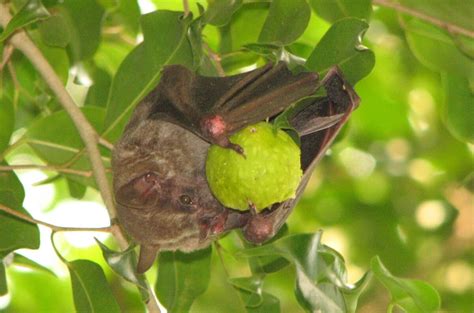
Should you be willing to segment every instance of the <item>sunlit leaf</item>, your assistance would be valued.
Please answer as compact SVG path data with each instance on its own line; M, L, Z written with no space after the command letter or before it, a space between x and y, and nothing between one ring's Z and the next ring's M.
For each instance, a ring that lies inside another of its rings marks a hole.
M48 268L24 256L20 254L15 253L13 256L13 265L31 269L33 270L37 270L56 276L55 273Z
M0 211L0 251L11 251L22 248L38 249L40 242L38 226L12 216L4 212ZM0 204L1 204L9 208L29 216L29 214L22 206L24 195L23 187L14 172L0 172ZM2 166L7 163L1 162Z
M430 68L436 71L441 71L460 76L466 77L470 79L474 79L474 64L473 59L466 55L458 48L453 39L446 31L432 25L413 19L407 23L406 34L408 43L410 48L419 61ZM471 45L474 46L474 40L470 38Z
M138 286L143 299L146 303L149 298L146 282L143 275L136 274L136 270L137 262L136 264L137 257L133 246L123 251L114 251L110 249L102 243L96 239L97 244L98 244L102 251L104 258L109 266L120 276L126 280Z
M375 57L373 52L362 45L361 40L364 33L368 29L368 24L361 20L354 18L345 18L332 25L332 26L317 45L308 59L306 65L309 69L321 73L325 73L333 66L338 65L344 73L346 79L353 84L369 74L373 68L375 63Z
M203 17L203 22L216 26L222 26L230 22L232 16L240 7L242 3L242 0L208 0L208 7Z
M159 256L157 283L155 289L160 302L165 306L170 313L188 312L192 304L197 297L206 291L209 283L210 273L211 247L191 253L173 252L161 252Z
M69 191L70 196L74 198L79 200L83 198L85 194L86 190L86 186L84 185L67 178L66 179Z
M97 264L88 260L76 260L67 263L70 275L73 295L75 307L78 312L120 312L120 308L108 284L102 268Z
M274 313L280 312L280 303L279 299L272 295L266 292L262 292L263 282L261 277L254 276L252 277L232 278L228 281L236 288L245 306L247 312L252 313Z
M114 141L120 134L131 113L132 109L137 103L142 98L156 85L160 77L161 70L164 65L177 63L192 66L193 59L190 45L187 39L187 27L191 18L182 19L182 12L157 11L143 16L141 22L144 35L144 42L135 48L126 58L121 65L113 81L107 107L106 125L108 130L106 137ZM156 36L156 31L167 29L160 36Z
M50 15L47 9L42 5L41 0L29 0L13 17L0 35L0 42L6 39L18 29L19 29L37 21L46 18Z
M71 35L68 23L67 23L62 15L53 15L43 21L39 25L39 30L41 37L45 44L51 46L64 48L70 43L71 39Z
M309 6L305 0L294 0L290 1L282 0L273 0L270 6L269 12L259 36L258 41L264 43L274 43L280 45L287 45L299 38L306 28L310 19L311 11Z
M415 11L438 19L447 23L461 27L468 30L474 31L474 25L472 22L472 16L474 16L474 2L462 0L451 0L447 1L441 0L401 0L399 1L403 6Z
M444 100L443 119L451 133L457 138L464 141L474 142L474 124L473 120L474 112L474 92L470 89L468 79L454 75L447 74L443 74L442 79L445 96Z
M310 0L310 4L316 14L317 14L326 20L332 23L342 18L349 17L356 17L362 19L368 20L372 10L372 0Z
M439 294L432 286L425 282L417 280L404 279L393 276L385 267L382 263L379 257L374 257L371 261L371 268L375 276L390 292L392 299L392 304L396 305L410 313L427 313L439 311L441 303Z

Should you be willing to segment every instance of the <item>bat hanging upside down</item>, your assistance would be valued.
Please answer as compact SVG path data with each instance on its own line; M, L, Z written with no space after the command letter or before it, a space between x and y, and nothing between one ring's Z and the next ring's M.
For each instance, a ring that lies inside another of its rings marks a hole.
M232 229L241 229L245 238L252 243L261 243L273 237L284 223L301 195L315 166L359 102L359 98L336 67L330 70L322 80L313 72L292 73L282 61L275 65L271 64L246 73L227 77L208 77L200 76L180 65L173 65L164 67L159 85L138 104L121 138L114 148L113 155L114 190L119 221L128 233L141 246L137 270L141 274L153 265L157 251L176 250L188 252L206 247L216 238ZM205 173L206 156L210 144L215 144L244 153L240 147L230 142L228 137L242 128L260 121L273 118L296 102L298 103L289 118L289 123L297 132L300 137L303 176L294 198L281 203L277 203L259 213L233 210L225 207L214 198L207 184ZM315 92L324 87L326 96L314 97Z

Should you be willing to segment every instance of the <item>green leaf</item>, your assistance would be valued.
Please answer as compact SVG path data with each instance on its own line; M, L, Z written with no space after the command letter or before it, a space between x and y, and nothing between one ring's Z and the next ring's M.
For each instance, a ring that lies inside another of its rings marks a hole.
M84 148L84 144L68 114L64 111L59 111L47 116L36 120L29 128L24 136L29 144L41 159L43 159L47 164L56 165L61 165L66 163L72 161L70 168L80 170L90 170L90 162L86 154L76 155ZM81 109L84 115L96 130L99 134L103 127L103 122L105 115L105 109L91 106L88 106ZM63 174L68 178L85 185L91 186L95 187L95 182L93 178L70 174ZM101 152L107 157L110 153L106 149ZM110 159L104 159L106 166ZM62 135L58 136L58 129Z
M144 37L144 42L136 47L126 58L121 65L112 83L111 90L108 101L106 118L107 136L112 142L119 136L135 105L158 83L162 67L168 64L182 64L192 67L193 59L191 48L187 36L187 29L191 18L182 19L182 12L156 11L143 16L141 21ZM156 36L157 30L166 30L160 36Z
M340 19L347 17L354 17L367 20L369 19L372 9L372 0L310 0L310 4L314 12L329 22L333 23Z
M269 12L259 36L258 41L262 43L273 43L279 45L287 45L291 43L301 36L308 25L311 13L310 7L305 0L294 0L290 1L284 0L273 0L270 6Z
M345 266L342 258L337 252L330 248L320 244L321 232L313 234L301 234L284 237L270 244L255 248L240 251L238 255L249 257L278 255L283 257L290 261L296 268L297 276L297 281L296 296L301 305L309 311L336 312L354 312L351 309L356 307L358 297L366 285L370 276L366 275L354 286L347 283Z
M466 141L474 143L474 125L473 121L474 111L474 93L470 88L468 80L465 78L454 75L444 73L442 76L442 80L444 92L443 113L443 120L450 131L455 137L462 141Z
M26 222L1 211L0 213L0 251L13 251L21 248L38 249L40 244L39 231L37 225ZM0 204L19 212L29 216L29 214L22 206L24 198L24 192L23 187L14 172L0 172ZM2 162L1 165L8 165Z
M41 0L29 0L13 17L7 25L4 30L0 35L0 42L3 41L16 31L16 30L26 26L39 20L47 18L50 15L46 8L42 5Z
M97 264L88 260L77 260L67 263L70 275L75 308L79 312L106 312L110 313L115 312L120 312L120 308L108 284L104 273L101 267Z
M136 263L137 257L133 246L123 251L118 252L110 249L102 243L96 239L97 243L102 250L103 256L107 263L112 269L113 271L124 279L139 287L142 298L146 303L149 298L147 287L144 275L140 275L136 273Z
M432 286L425 282L417 280L404 279L393 276L385 267L378 256L371 259L371 268L375 276L390 292L392 299L392 304L396 305L410 313L423 313L436 312L440 309L441 303L440 297L437 291Z
M407 41L411 50L420 62L431 69L440 72L445 72L456 75L465 77L470 79L474 79L474 61L460 50L459 50L452 37L445 31L432 25L413 19L407 23L406 32ZM469 39L469 41L474 47L474 40Z
M20 266L25 268L29 268L29 269L42 271L52 275L56 277L55 273L46 267L20 254L14 253L13 258L13 264L16 266Z
M94 0L83 0L79 1L75 0L64 0L63 4L60 7L61 15L64 17L70 31L71 39L68 47L71 55L72 62L75 63L92 57L98 48L101 38L101 28L105 10Z
M0 296L6 295L8 292L8 288L6 276L6 269L2 259L0 259Z
M85 194L86 190L86 186L84 185L67 178L66 177L66 181L68 186L70 196L74 198L79 200L83 198Z
M240 8L242 4L242 0L208 0L208 6L203 16L203 23L210 24L216 26L223 26L229 23L231 19L233 14Z
M332 25L315 48L309 57L306 64L308 69L324 74L333 66L338 65L344 73L346 79L352 84L354 84L361 79L369 74L375 65L375 56L373 52L362 45L361 40L363 35L368 28L368 24L360 19L352 18L345 18Z
M221 54L225 54L229 52L238 50L244 45L257 42L259 34L265 21L265 18L268 13L269 3L251 3L249 4L243 4L241 8L233 15L231 23L219 28L221 41L220 40L219 51Z
M229 281L239 293L239 295L245 305L246 311L250 313L274 313L280 312L280 303L279 299L272 295L268 293L262 291L263 284L263 280L259 277L252 276L254 277L231 278Z
M39 25L39 30L42 39L45 44L50 46L57 47L65 48L69 44L71 40L71 31L68 24L65 19L62 15L53 15L43 21Z
M103 69L94 65L89 71L88 71L92 80L92 85L89 87L85 101L85 105L90 106L106 107L107 103L108 96L112 79L109 73Z
M0 125L2 125L0 128L0 154L9 146L10 138L14 130L15 122L15 115L13 102L9 100L6 94L2 88L0 88L0 98L1 102L0 109Z
M474 24L471 19L474 15L474 2L462 0L451 0L447 1L443 0L400 0L399 2L404 6L418 12L438 19L447 23L461 27L468 30L474 31Z
M210 247L192 253L172 252L161 252L159 256L158 274L157 283L155 287L157 295L160 301L167 309L171 313L188 312L192 304L196 298L206 291L209 283L210 277L211 248Z

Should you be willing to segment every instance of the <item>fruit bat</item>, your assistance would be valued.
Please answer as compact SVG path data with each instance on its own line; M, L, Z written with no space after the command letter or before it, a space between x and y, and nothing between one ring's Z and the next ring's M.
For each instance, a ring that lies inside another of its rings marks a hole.
M245 238L252 243L261 243L273 237L282 226L301 195L315 166L359 102L359 98L336 67L331 69L321 81L316 73L308 72L292 73L284 62L278 62L241 74L225 77L210 77L200 76L180 65L168 65L162 70L160 82L137 106L121 138L115 146L112 159L114 192L119 222L141 248L136 272L143 273L153 264L158 251L177 250L188 252L204 248L221 235L232 229L241 229ZM245 150L229 141L229 136L248 125L264 120L270 120L297 102L287 117L290 126L299 134L301 145L301 162L303 176L294 198L274 205L258 213L250 210L242 212L226 208L215 199L206 183L205 166L208 149L211 143L235 150L245 156ZM323 87L325 96L314 97L315 92Z

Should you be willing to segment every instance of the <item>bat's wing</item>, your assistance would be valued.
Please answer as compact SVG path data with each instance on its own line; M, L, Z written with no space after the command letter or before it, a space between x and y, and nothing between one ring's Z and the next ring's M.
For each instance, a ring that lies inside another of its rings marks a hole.
M336 67L331 69L323 80L322 84L326 90L326 96L315 99L309 102L305 105L290 118L290 123L301 136L301 160L303 172L303 176L300 184L296 192L295 198L276 205L266 212L265 211L257 215L255 222L251 220L244 230L245 237L250 241L256 243L264 242L274 236L283 225L302 194L316 165L324 155L326 151L340 130L347 121L351 113L358 105L360 100L354 90L344 79L339 69Z
M266 119L279 113L287 108L293 103L313 93L318 86L318 77L316 73L304 72L294 75L283 61L275 65L270 64L252 71L237 75L225 77L207 77L198 75L184 67L179 65L168 66L164 68L160 82L155 90L150 93L148 97L154 104L149 118L158 119L163 119L177 124L193 132L209 142L228 147L228 136L246 126Z

